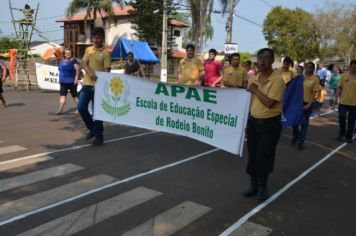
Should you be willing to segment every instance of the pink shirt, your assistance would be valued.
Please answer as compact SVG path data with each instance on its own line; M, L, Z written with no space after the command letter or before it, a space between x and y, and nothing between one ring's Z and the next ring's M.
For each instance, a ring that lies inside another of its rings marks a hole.
M219 79L220 77L220 72L222 69L222 65L220 61L216 60L213 61L207 60L204 63L204 68L205 72L204 77L204 85L212 87L213 83Z

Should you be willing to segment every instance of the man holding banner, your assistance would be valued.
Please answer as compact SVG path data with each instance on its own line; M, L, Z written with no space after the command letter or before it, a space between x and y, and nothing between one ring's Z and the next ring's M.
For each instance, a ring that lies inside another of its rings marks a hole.
M282 103L285 87L285 83L280 73L273 70L272 65L274 61L274 50L267 48L263 48L257 52L257 61L260 72L260 74L252 78L248 85L248 90L252 93L252 97L250 109L250 115L247 126L247 145L249 158L246 171L250 176L251 180L250 187L247 191L243 193L243 196L250 197L257 194L259 202L268 199L267 188L267 182L269 173L273 172L273 168L276 148L282 129L281 117L282 109Z
M204 72L204 67L200 59L196 58L195 57L195 46L189 43L186 47L186 58L182 59L179 63L178 74L178 84L187 85L200 85L201 81L202 80L205 73Z
M105 32L103 28L94 28L92 32L92 41L94 45L86 49L83 59L83 67L86 73L83 83L84 83L80 93L78 106L78 110L85 124L89 131L85 139L88 140L94 137L93 146L99 146L103 144L103 121L99 120L93 120L93 119L89 112L88 107L89 102L94 100L94 86L97 79L95 72L98 71L105 71L109 72L111 65L111 60L110 53L105 49L104 42L105 36Z

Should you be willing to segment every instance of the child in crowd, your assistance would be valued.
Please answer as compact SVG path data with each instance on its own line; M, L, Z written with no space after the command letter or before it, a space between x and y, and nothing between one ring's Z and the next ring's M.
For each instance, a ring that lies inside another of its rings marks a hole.
M322 83L320 83L321 89L317 94L316 96L315 107L315 115L317 118L320 114L320 111L324 101L325 101L327 95L327 91L324 84Z

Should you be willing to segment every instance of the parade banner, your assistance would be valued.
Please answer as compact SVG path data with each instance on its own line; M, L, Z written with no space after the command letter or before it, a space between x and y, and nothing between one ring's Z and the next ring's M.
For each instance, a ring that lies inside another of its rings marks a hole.
M184 86L157 82L126 75L102 72L97 72L98 79L95 86L94 113L94 119L106 121L160 131L172 133L189 137L209 144L232 153L242 155L244 143L245 128L247 122L250 99L250 93L243 89L226 89L203 87Z
M39 88L45 90L60 91L59 74L58 67L56 66L48 65L44 64L36 63L36 71L37 83ZM79 80L78 87L78 91L80 91L81 87L81 83Z

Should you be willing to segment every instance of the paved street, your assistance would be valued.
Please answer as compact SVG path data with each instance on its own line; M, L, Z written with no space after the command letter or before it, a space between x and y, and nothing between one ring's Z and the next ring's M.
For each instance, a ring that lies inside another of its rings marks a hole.
M270 176L269 187L270 199L260 205L255 198L242 198L241 193L248 185L249 178L245 173L247 154L240 158L206 144L181 136L113 124L105 124L105 144L101 147L91 147L90 142L84 141L86 130L79 116L74 113L72 98L67 97L66 114L58 116L50 115L58 106L58 94L52 92L7 90L4 94L10 106L0 110L0 235L154 235L253 235L334 235L356 235L355 215L356 203L356 141L351 144L336 141L338 126L336 112L330 112L312 120L304 150L300 151L290 144L291 129L284 130L278 147L274 173Z

